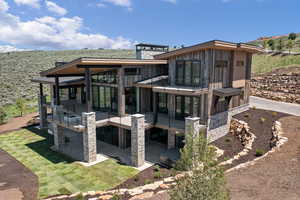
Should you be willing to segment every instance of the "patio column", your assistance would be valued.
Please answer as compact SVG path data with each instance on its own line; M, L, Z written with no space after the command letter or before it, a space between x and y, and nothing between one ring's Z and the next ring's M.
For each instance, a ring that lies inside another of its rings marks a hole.
M119 116L124 116L125 114L125 98L124 81L124 70L122 67L118 69L118 112Z
M144 166L145 158L145 125L144 127L145 120L145 116L140 114L134 114L136 115L132 115L131 135L131 161L133 166L136 167L141 167L143 164Z
M91 84L91 75L90 70L91 69L87 68L85 70L85 79L86 95L86 103L87 109L86 107L87 112L92 112L92 96L91 87L92 89Z
M185 118L185 134L192 134L193 137L195 137L199 135L200 131L200 118L198 117L189 117Z
M137 102L136 108L136 112L139 113L141 112L140 105L140 88L138 87L136 87L136 104Z
M154 115L153 120L154 125L156 122L157 124L157 119L158 115L157 117L158 109L158 99L157 101L158 97L158 93L153 92L153 117Z
M39 106L39 111L40 123L40 127L41 129L46 128L47 128L47 109L45 105L44 105L46 102L46 98L43 93L43 86L40 82L40 87L39 102L38 100Z
M55 100L54 104L56 105L60 105L60 101L59 88L59 77L56 76L55 79L55 92L54 90L55 94Z
M92 162L96 161L97 159L96 132L96 117L95 112L91 112L89 113L82 113L82 123L84 127L85 125L85 130L83 133L83 145L84 157L84 161L89 163Z
M175 142L176 132L172 130L168 130L168 149L172 149L175 148Z

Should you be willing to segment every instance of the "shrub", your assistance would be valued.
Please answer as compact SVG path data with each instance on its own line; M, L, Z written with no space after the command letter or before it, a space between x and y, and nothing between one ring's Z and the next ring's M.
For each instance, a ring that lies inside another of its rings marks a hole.
M4 124L5 122L5 118L6 120L7 115L3 107L0 107L0 124Z
M139 177L137 175L134 179L135 182L138 182L139 181Z
M121 196L117 194L114 194L112 198L110 199L115 200L121 200Z
M263 123L267 120L263 117L261 117L260 120L261 123Z
M274 111L273 113L272 111L272 116L274 116L274 117L278 115L278 113Z
M298 36L294 33L290 33L288 39L291 40L295 40L297 37Z
M226 156L224 157L224 161L226 161L230 159L230 157Z
M250 116L248 113L244 115L245 118L249 118Z
M146 179L144 182L145 185L152 183L153 182L149 179Z
M18 98L16 101L16 106L20 113L20 116L23 116L24 113L26 108L26 104L24 99L22 98Z
M265 152L264 150L260 149L256 149L256 153L255 156L259 157L263 155Z
M230 138L226 138L225 141L226 143L230 143L231 141L231 139Z
M158 179L163 177L162 176L162 175L160 171L158 171L154 173L154 178Z
M255 110L256 110L256 106L253 106L252 109Z
M156 172L160 171L160 167L157 165L154 166L154 171L156 171Z

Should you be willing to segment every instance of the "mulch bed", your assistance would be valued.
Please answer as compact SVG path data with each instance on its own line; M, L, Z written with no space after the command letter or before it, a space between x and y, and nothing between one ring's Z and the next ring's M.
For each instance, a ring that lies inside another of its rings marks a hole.
M169 169L156 165L151 167L150 167L140 172L140 173L133 177L127 180L121 184L116 187L115 189L129 188L134 188L140 186L141 186L155 182L163 179L169 177L174 176L176 175L176 171L171 169Z
M238 138L231 133L229 133L225 136L220 138L212 143L212 144L221 149L224 150L224 154L217 159L221 162L227 160L231 158L243 150L244 147L243 146Z
M271 150L270 143L270 141L272 137L272 126L274 122L283 117L290 116L287 114L277 112L258 109L250 109L250 110L239 114L234 116L234 118L247 122L250 128L250 130L256 137L253 144L252 149L246 156L243 156L237 160L233 161L234 162L230 165L225 166L225 170L236 166L242 163L244 163L252 160L258 157L256 155L256 150L262 150L263 154ZM236 150L236 151L232 150L228 153L228 148L224 149L227 155L229 154L233 155L233 151L238 153L240 151ZM222 147L218 147L221 148L222 150Z

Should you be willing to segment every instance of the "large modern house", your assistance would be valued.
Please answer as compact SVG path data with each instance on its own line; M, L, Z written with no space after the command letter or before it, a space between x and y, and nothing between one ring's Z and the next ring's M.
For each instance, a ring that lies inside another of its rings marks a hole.
M231 116L244 111L248 109L252 54L262 51L258 47L242 43L233 43L216 40L170 51L168 46L145 44L136 45L136 59L105 59L82 57L67 63L57 62L54 68L41 72L41 77L32 80L40 84L39 104L40 114L40 128L49 128L49 133L53 134L55 143L54 149L75 159L89 163L97 162L98 154L118 157L124 162L137 167L143 166L146 160L155 162L155 157L170 151L176 151L184 145L184 134L196 134L202 131L211 142L228 133ZM51 101L47 103L43 88L45 84L50 85L51 95Z

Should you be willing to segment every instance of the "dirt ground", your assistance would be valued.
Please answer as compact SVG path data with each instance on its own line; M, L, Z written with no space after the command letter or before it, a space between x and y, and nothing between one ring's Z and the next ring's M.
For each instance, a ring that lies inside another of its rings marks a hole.
M288 142L283 145L280 150L258 161L252 166L233 171L227 174L228 187L231 193L232 200L274 200L272 199L281 200L300 200L300 124L300 117L288 116L290 117L284 117L278 120L282 122L284 136L289 138Z
M8 132L22 128L27 126L29 121L30 121L39 114L37 113L30 113L32 114L28 114L22 117L13 118L6 123L7 124L0 125L0 134L3 133Z
M4 151L0 149L0 200L34 200L37 198L38 188L38 177L34 174L22 164L8 154Z

